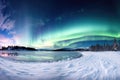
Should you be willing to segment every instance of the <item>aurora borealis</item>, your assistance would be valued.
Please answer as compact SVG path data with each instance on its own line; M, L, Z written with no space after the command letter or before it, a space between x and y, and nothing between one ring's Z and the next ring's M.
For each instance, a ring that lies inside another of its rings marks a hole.
M38 48L55 48L56 44L59 47L67 47L72 44L75 43L82 41L97 40L110 40L114 38L120 39L120 29L119 31L120 25L120 1L118 0L19 0L21 1L15 0L0 0L0 46L17 45L28 46Z

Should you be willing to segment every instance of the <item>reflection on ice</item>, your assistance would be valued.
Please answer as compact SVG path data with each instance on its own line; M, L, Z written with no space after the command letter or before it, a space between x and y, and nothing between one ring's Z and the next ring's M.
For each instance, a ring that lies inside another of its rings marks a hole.
M2 52L1 51L0 56L4 57L17 56L18 56L18 53L17 52L13 53L7 52Z
M55 51L11 51L13 52L9 51L1 51L0 54L0 56L8 58L14 60L21 61L36 62L38 61L43 62L50 62L64 60L72 59L81 57L83 55L79 53L74 51L72 52L68 52L64 51L63 53L63 51L59 52L61 51L55 52L57 51L53 52Z

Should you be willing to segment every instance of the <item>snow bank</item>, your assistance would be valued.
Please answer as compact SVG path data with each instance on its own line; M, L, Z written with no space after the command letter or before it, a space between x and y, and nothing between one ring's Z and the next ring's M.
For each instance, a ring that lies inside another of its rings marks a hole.
M0 58L0 80L120 80L120 60L120 52L82 52L83 56L80 58L75 59L71 60L56 62L51 63L29 62L25 62L13 61L7 60L3 58Z

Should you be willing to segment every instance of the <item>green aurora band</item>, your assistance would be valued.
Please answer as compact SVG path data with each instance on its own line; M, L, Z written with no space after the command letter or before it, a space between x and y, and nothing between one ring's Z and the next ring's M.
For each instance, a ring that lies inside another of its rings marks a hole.
M70 44L82 41L97 40L110 40L115 38L119 39L120 38L119 25L120 24L116 25L115 25L111 27L111 25L107 24L102 24L95 22L97 24L90 24L92 23L84 24L76 24L78 25L72 24L74 25L70 24L66 26L68 27L64 27L64 29L61 28L60 30L60 28L56 31L51 31L51 33L44 35L43 40L45 41L41 41L41 37L42 36L38 37L37 41L33 42L32 44L33 44L32 46L40 47L38 46L42 45L42 47L54 47L54 45L57 45L61 47L65 47L70 45ZM99 37L94 37L94 36L98 36ZM67 43L66 40L69 40Z

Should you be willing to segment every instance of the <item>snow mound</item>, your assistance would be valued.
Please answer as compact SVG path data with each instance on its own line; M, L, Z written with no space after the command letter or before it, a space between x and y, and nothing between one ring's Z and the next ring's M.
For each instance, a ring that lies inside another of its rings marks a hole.
M112 51L114 52L82 52L83 56L80 58L75 59L71 60L61 61L49 63L45 63L35 62L37 63L31 62L26 62L12 61L2 58L0 58L0 80L120 80L120 60L120 52L116 52Z

